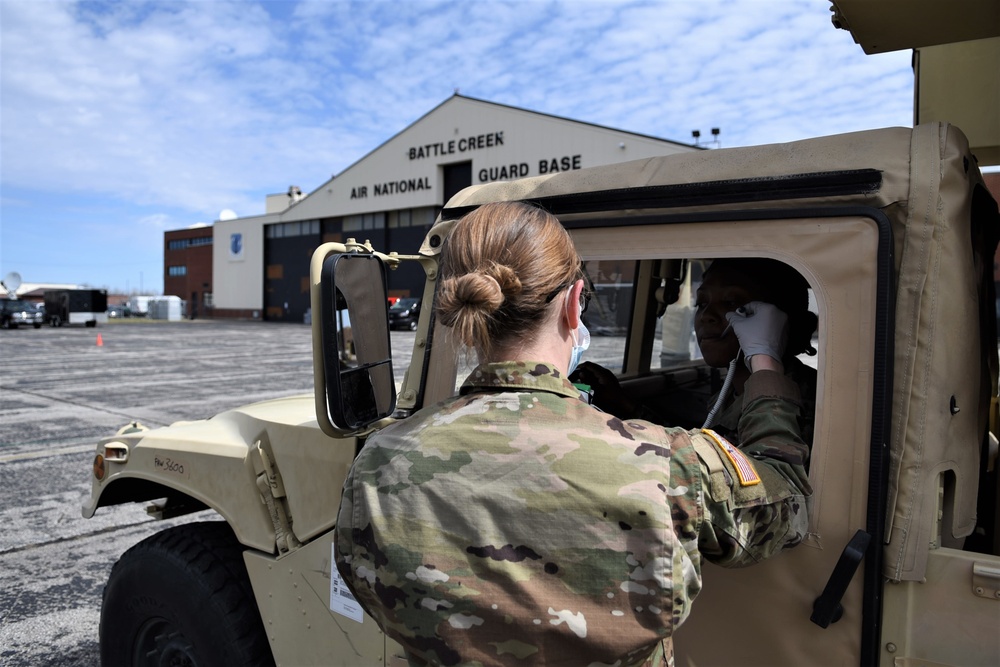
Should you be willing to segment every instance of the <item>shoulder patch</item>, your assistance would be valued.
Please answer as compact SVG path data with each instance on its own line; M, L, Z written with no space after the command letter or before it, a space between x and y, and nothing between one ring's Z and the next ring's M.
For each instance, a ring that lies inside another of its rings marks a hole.
M741 487L753 486L761 483L761 479L751 461L746 455L720 435L711 429L704 428L700 430L710 437L715 444L719 447L730 461L735 469L739 478Z

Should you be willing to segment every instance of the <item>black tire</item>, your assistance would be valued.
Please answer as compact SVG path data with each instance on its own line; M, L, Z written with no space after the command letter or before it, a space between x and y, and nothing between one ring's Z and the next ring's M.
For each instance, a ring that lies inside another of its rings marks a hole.
M42 325L39 323L34 323L33 326L36 329L40 329Z
M97 322L94 320L90 320L92 321L86 321L85 324L86 327L92 328L96 327Z
M226 522L210 522L183 525L167 529L144 540L125 552L113 568L104 591L99 632L101 664L106 667L147 667L166 665L181 667L250 666L273 666L274 662L243 560L243 549Z

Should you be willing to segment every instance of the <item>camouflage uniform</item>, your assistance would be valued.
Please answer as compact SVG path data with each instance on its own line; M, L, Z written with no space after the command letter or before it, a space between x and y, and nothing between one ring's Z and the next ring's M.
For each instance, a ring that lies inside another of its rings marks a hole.
M508 362L479 366L464 383L460 395L420 411L374 435L358 455L346 483L336 532L337 566L357 598L388 635L403 644L413 665L635 665L672 663L671 633L686 618L701 587L701 557L732 567L753 563L801 541L807 527L805 497L811 493L803 467L808 450L795 433L798 412L794 385L774 372L757 372L746 384L745 452L757 458L724 455L721 442L710 435L613 417L580 401L577 389L546 363Z
M799 430L804 441L811 446L813 438L815 415L817 374L816 370L804 364L795 357L785 362L785 376L798 386L801 406L799 420ZM743 405L741 398L742 394L730 394L722 410L711 425L712 429L736 442L744 441L739 435L739 428ZM714 406L718 393L707 402L709 406Z

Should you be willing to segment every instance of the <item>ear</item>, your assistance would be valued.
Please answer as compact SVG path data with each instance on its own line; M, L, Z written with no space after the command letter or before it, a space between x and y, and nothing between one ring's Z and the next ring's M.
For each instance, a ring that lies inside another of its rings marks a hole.
M568 328L571 331L578 327L580 323L580 304L581 296L584 286L584 281L579 278L567 292L564 311Z

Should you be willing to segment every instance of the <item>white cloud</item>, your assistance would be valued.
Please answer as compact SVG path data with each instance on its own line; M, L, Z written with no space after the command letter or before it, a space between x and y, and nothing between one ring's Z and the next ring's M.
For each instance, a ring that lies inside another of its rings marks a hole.
M225 207L250 215L264 211L264 196L297 184L309 192L446 99L455 88L474 97L685 142L691 141L691 130L720 127L723 146L763 143L911 122L912 86L908 52L866 57L847 33L831 27L827 3L817 0L667 0L656 2L403 2L248 2L244 1L24 2L0 0L0 47L2 51L0 152L5 211L46 207L45 193L111 200L137 212L107 225L152 233L143 218L159 208L169 229L214 217Z

